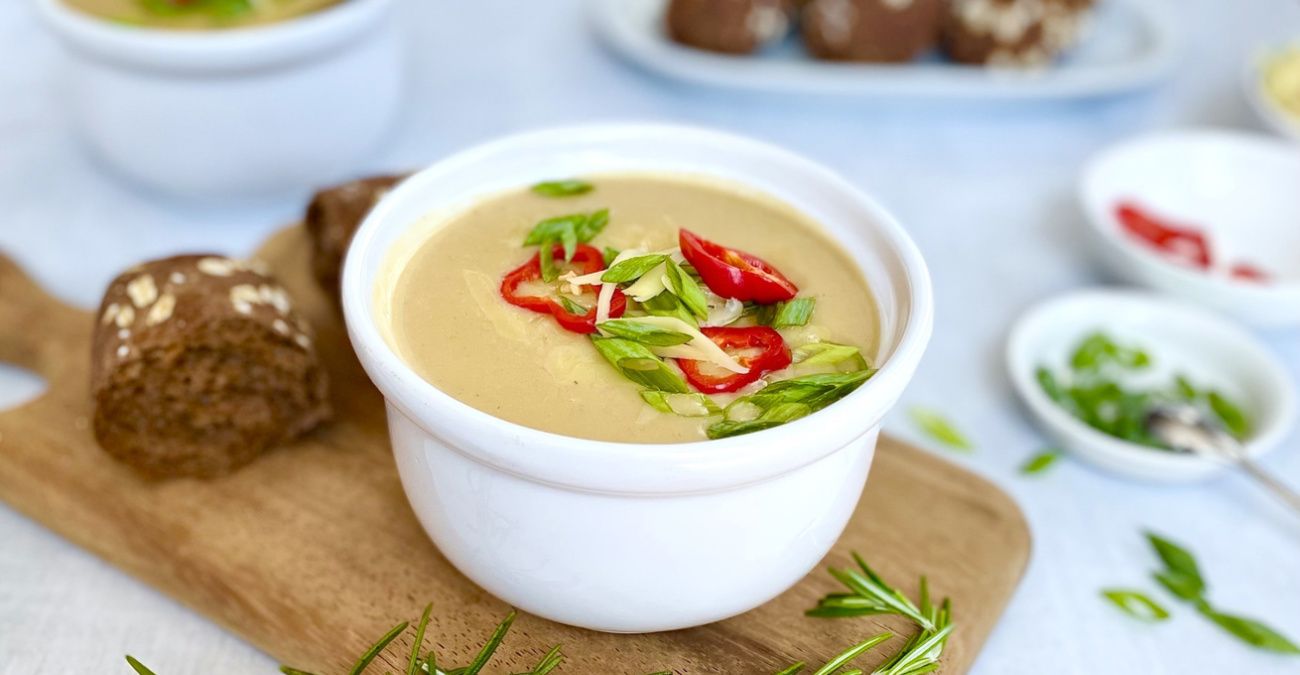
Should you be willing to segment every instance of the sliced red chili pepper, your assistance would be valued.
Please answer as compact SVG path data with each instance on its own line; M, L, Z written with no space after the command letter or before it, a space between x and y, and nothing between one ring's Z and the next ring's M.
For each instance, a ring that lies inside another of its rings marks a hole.
M705 327L700 330L716 344L749 370L745 373L736 373L712 366L709 373L702 370L705 362L683 359L677 361L687 380L698 391L708 394L734 392L759 379L765 374L789 366L792 360L791 353L780 334L774 329L764 326L746 327Z
M1175 225L1157 218L1131 203L1123 202L1116 207L1116 216L1125 231L1147 243L1162 253L1203 269L1208 269L1211 264L1210 248L1204 233L1191 227Z
M1230 267L1229 273L1231 277L1240 280L1262 283L1267 283L1271 278L1269 274L1261 269L1249 263L1239 262Z
M798 293L797 287L772 265L754 255L725 247L702 238L683 228L678 238L683 256L697 271L707 286L715 293L723 297L768 304L791 299Z
M504 276L499 292L505 300L514 305L534 312L552 315L563 328L572 332L588 334L596 332L596 306L592 306L586 314L578 315L569 313L554 295L541 295L521 294L520 289L524 284L542 279L539 251L529 261ZM605 268L603 255L597 248L584 244L579 244L569 264L579 275L591 274ZM616 289L612 298L610 308L611 319L622 316L626 310L626 298L621 291ZM563 262L564 252L563 247L557 243L552 250L553 258L558 262Z

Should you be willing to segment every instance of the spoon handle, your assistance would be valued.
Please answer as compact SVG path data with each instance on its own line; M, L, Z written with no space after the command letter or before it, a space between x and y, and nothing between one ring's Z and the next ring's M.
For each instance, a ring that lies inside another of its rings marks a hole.
M1300 513L1300 494L1282 482L1251 460L1244 458L1238 461L1239 466L1258 482L1298 513Z

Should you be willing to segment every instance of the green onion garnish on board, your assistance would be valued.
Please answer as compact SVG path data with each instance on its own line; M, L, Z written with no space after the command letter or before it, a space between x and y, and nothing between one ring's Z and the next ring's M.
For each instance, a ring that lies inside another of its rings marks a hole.
M1125 589L1103 589L1100 595L1128 615L1143 622L1156 622L1168 619L1170 615L1166 609L1140 591Z
M540 182L531 187L531 191L544 197L559 198L582 195L592 191L594 187L591 183L578 179L565 179Z
M634 319L622 318L607 320L597 325L598 330L603 334L610 337L621 338L649 346L673 346L687 343L694 339L691 335L676 331L670 330Z
M606 360L617 368L625 378L650 389L678 393L686 393L690 390L681 375L656 355L646 346L630 340L619 338L593 336L591 339L596 348Z

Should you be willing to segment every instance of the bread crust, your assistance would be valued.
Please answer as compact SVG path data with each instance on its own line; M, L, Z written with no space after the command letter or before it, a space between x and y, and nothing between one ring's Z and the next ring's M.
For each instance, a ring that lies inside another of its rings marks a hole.
M819 59L841 61L872 62L904 62L912 60L935 45L945 0L810 0L802 9L802 33L808 52Z
M95 407L93 426L98 443L111 455L149 477L218 476L240 467L270 448L288 442L330 418L327 378L317 359L311 326L294 310L287 292L256 263L247 263L216 255L184 255L144 263L119 275L107 288L96 317L92 343L90 388Z
M312 272L320 286L337 301L340 295L340 280L342 264L352 237L368 213L384 194L408 176L404 174L376 176L352 181L318 191L310 202L305 215L305 224L312 243Z

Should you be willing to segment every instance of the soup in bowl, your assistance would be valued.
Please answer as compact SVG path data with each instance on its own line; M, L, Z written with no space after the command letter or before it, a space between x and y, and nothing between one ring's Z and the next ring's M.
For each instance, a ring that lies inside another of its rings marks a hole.
M372 211L352 242L343 277L344 309L351 338L363 365L387 400L391 437L403 486L417 516L441 551L467 576L507 602L552 620L607 631L640 632L696 626L746 611L785 591L821 559L843 530L865 485L881 420L910 380L930 335L932 312L928 274L912 242L888 214L841 179L812 163L765 144L709 131L650 124L557 129L511 137L449 158L403 182Z

